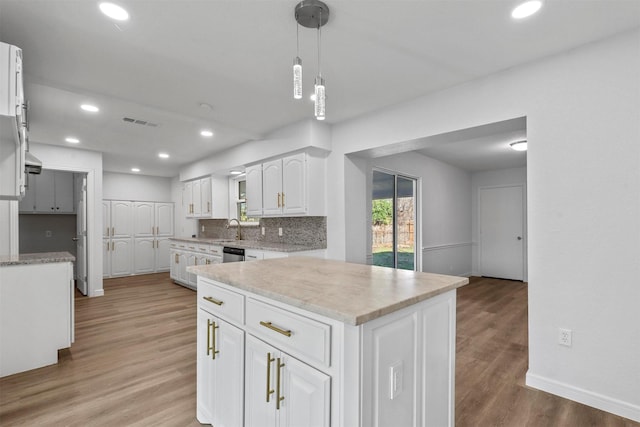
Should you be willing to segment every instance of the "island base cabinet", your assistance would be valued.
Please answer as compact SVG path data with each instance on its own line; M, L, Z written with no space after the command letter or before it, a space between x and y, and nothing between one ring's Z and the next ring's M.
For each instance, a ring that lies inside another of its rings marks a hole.
M331 381L329 376L307 365L248 334L246 340L245 427L294 427L298 426L317 427L330 427L330 387Z
M198 353L197 374L197 417L199 422L210 424L216 427L234 427L243 425L244 361L244 331L214 316L202 309L198 309L198 325L197 348Z

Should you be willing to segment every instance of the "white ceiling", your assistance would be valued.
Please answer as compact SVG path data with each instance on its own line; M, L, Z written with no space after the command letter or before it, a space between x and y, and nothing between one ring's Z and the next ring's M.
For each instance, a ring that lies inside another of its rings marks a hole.
M0 40L24 49L27 92L31 105L31 139L41 143L67 145L63 138L73 135L82 140L78 148L103 151L105 171L128 172L136 165L147 175L176 176L180 166L252 139L258 139L282 126L313 117L312 102L292 100L291 67L296 47L295 0L209 0L117 0L130 11L131 21L116 25L100 13L94 0L0 0ZM322 71L327 87L327 123L333 124L391 105L623 32L640 26L640 0L547 0L540 13L517 23L509 17L514 0L339 1L327 2L332 14L322 33ZM300 28L300 50L305 72L305 93L310 93L316 68L316 31ZM479 138L457 145L454 153L424 152L430 156L447 156L448 161L465 163L460 154L483 145ZM80 102L94 102L102 111L92 116L78 109ZM159 124L155 127L125 123L124 116ZM206 127L216 132L212 139L201 138L199 131ZM172 157L166 161L157 158L157 152L167 151ZM202 102L212 105L211 110L199 107ZM497 138L486 137L490 146Z

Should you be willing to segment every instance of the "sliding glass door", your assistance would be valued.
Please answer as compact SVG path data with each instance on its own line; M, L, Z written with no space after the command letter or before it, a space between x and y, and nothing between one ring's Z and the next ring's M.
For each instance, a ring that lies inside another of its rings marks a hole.
M372 203L372 245L373 265L412 270L416 270L416 191L417 183L416 179L378 170L373 170Z

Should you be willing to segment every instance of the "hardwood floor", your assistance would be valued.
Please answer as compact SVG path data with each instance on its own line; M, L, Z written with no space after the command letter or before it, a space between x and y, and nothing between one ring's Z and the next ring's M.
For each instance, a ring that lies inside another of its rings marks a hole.
M61 351L59 364L0 379L0 426L196 426L200 425L195 418L196 385L195 369L196 294L192 291L173 284L166 273L105 280L105 296L98 298L77 297L76 302L76 340L71 349ZM523 381L527 366L527 300L525 284L501 280L473 278L471 284L458 291L456 391L456 426L636 426L640 424L526 387Z

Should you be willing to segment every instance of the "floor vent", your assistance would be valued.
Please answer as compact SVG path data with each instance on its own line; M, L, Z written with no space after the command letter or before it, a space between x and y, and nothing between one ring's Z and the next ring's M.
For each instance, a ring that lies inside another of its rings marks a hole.
M152 127L158 127L159 125L160 124L149 122L144 120L136 119L128 117L123 117L122 121L129 123Z

